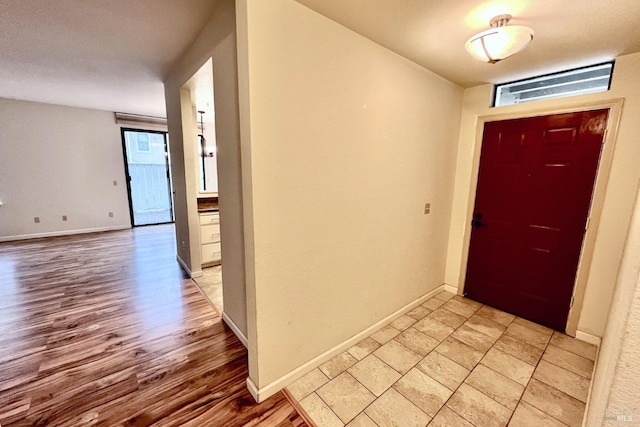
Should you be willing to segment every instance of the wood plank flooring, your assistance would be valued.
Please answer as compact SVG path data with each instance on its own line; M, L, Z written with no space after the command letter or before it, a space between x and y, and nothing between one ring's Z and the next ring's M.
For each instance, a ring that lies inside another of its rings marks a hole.
M173 224L128 230L0 244L0 426L307 426L281 392L258 406L246 389L247 351L176 263Z

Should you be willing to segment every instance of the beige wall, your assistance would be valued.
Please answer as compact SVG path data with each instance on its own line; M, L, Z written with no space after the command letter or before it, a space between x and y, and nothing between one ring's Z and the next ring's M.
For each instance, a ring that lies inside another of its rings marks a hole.
M127 195L120 126L116 124L114 114L109 112L0 98L0 202L0 240L6 240L131 227ZM40 224L34 223L34 217L40 217ZM61 215L67 215L68 220L63 223ZM114 216L109 218L109 212L113 212Z
M250 366L250 378L261 389L300 366L346 340L443 283L448 238L462 90L451 83L291 0L240 0L238 7L239 50L244 180L251 190L244 193L248 252L247 261L250 358L258 358ZM423 215L424 203L431 202L431 215Z
M165 92L170 140L173 159L172 169L176 194L176 230L179 255L192 270L200 268L198 221L196 202L198 192L196 120L195 109L189 91L181 91L182 87L209 58L213 58L217 151L223 270L224 313L237 325L241 333L247 334L245 294L243 222L237 86L235 24L235 5L233 0L221 0L216 3L212 16L195 41L175 64L165 81ZM183 122L188 124L188 129L184 129ZM183 240L186 248L180 247Z
M636 203L611 306L594 376L589 408L587 409L586 426L636 425L640 416L640 388L637 383L640 376L640 316L640 193L636 199ZM603 423L604 417L631 416L632 420L626 419L626 422L619 422L615 419Z
M547 101L541 101L505 107L489 108L491 91L491 84L468 89L464 93L454 196L447 261L446 282L462 290L461 275L467 267L462 263L468 231L468 214L473 205L473 195L476 190L471 188L475 156L480 146L476 138L476 128L479 116L499 114L530 114L564 108L577 103L594 102L616 98L625 98L624 105L603 205L600 224L591 224L597 227L592 261L588 271L586 290L578 325L579 331L601 337L603 333L614 285L631 214L635 189L640 175L640 145L637 140L640 133L640 85L637 79L637 71L640 66L640 53L617 58L611 88L608 92Z

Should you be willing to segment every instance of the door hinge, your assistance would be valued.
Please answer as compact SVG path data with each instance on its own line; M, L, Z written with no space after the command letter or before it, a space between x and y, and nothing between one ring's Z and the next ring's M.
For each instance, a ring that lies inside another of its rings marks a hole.
M585 226L585 231L587 231L589 227L590 223L590 217L587 217L586 223Z
M570 301L570 305L569 308L571 309L573 307L574 301L574 296L572 296Z

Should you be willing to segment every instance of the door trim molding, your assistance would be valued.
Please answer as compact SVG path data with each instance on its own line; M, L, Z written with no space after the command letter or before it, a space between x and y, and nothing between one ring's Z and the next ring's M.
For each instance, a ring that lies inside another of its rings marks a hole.
M589 210L589 226L584 236L573 292L574 301L569 313L565 331L568 335L575 337L583 303L593 251L603 208L606 189L610 173L614 150L624 102L624 98L612 98L612 99L582 103L570 104L559 108L543 109L534 109L525 111L477 116L475 142L473 152L471 177L468 194L466 218L471 218L475 203L484 125L489 122L549 115L580 112L603 109L608 109L609 113L605 137L596 175L591 203ZM471 233L470 221L465 221L463 237L463 246L459 282L464 294Z

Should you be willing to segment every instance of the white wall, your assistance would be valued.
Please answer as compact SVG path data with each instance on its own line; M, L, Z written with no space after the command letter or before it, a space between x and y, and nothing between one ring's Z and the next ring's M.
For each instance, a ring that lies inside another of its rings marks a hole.
M0 208L0 240L4 240L96 230L131 227L127 196L120 128L115 122L114 114L109 112L6 99L0 99L0 199L3 204ZM62 222L62 215L68 215L68 221ZM40 224L33 223L36 216L40 218ZM108 212L113 212L114 216L110 218Z
M637 197L629 234L627 240L602 344L599 353L585 425L595 427L603 425L631 425L632 420L636 426L640 415L640 388L637 383L640 377L640 316L640 192ZM618 423L616 419L603 423L603 418L613 416L630 416L634 419Z
M475 155L479 149L479 142L476 138L476 127L479 116L513 113L530 114L562 108L578 103L594 102L617 98L625 98L610 174L599 224L590 224L597 227L595 246L588 275L584 299L577 330L599 337L602 337L631 214L636 185L640 176L640 145L637 140L640 133L640 85L637 78L637 71L640 66L640 53L617 58L611 87L609 92L553 100L532 102L513 106L490 108L491 84L465 89L462 109L456 177L447 262L446 282L462 290L464 284L460 280L461 274L466 267L462 262L469 222L467 217L473 204L474 191L471 186Z
M442 284L444 278L462 89L292 0L250 0L238 2L239 59L243 160L245 199L250 359L250 379L261 389ZM423 215L424 203L431 202L431 215Z
M212 16L194 42L176 62L165 81L165 93L172 160L176 206L175 214L178 254L192 271L200 270L200 253L197 202L199 187L197 134L195 109L190 90L181 88L209 59L213 58L215 121L222 256L224 275L223 286L225 314L238 328L243 335L247 332L245 281L243 215L236 61L236 35L235 2L231 0L221 0L216 2Z

